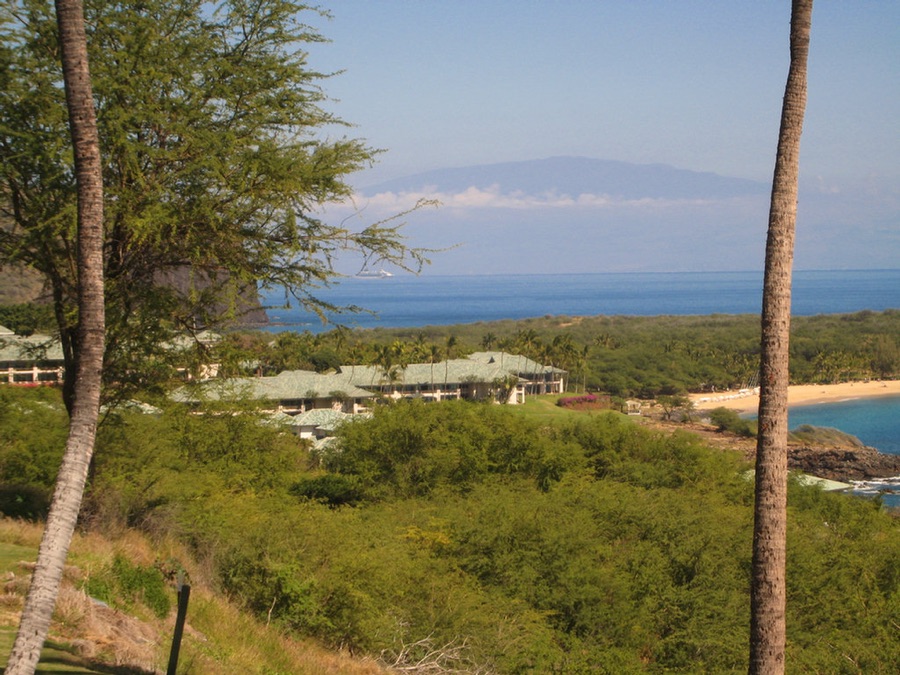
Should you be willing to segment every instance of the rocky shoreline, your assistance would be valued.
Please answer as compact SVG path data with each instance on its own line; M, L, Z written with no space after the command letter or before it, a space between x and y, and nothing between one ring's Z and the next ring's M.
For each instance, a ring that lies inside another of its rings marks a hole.
M789 446L788 462L789 468L823 478L845 482L900 476L900 455L881 453L877 449L865 446L849 448L820 448L801 445L803 446Z
M788 454L788 469L806 473L813 476L843 482L890 478L900 476L900 455L883 453L874 448L863 445L853 437L847 436L847 442L840 442L834 437L823 443L789 443ZM740 452L749 462L755 459L756 439L737 436L728 432L720 432L710 425L695 422L689 423L669 422L644 418L646 424L669 433L679 430L688 430L699 435L709 446Z

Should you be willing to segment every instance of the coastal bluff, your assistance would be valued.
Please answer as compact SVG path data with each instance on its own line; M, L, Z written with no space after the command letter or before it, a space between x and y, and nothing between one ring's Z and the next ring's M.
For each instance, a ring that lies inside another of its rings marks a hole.
M845 482L890 477L900 475L900 455L895 455L883 453L874 448L861 445L852 447L825 447L802 444L789 446L788 455L788 468L823 478Z
M891 477L900 475L900 456L881 452L875 448L866 446L855 437L837 430L819 427L811 427L793 435L788 444L788 468L818 477L841 482L847 482ZM719 431L711 425L700 422L676 422L644 418L645 424L669 433L686 430L699 436L710 446L739 452L749 461L755 461L756 439L744 437L725 431Z

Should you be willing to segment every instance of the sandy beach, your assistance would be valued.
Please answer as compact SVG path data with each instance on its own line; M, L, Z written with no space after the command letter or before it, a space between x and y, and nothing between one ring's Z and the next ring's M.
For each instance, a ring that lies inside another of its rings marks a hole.
M885 396L900 396L900 380L892 380L880 381L872 380L868 382L858 382L827 385L793 385L788 388L788 405L816 404L864 398L871 398ZM759 401L758 390L750 390L719 392L714 394L694 394L690 396L696 410L706 410L723 407L735 410L743 414L757 412Z

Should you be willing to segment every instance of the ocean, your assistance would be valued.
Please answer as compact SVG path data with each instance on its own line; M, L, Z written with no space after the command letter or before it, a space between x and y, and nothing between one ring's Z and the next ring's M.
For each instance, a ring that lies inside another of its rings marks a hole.
M857 399L814 405L794 406L789 409L789 427L793 429L803 424L835 428L855 436L866 445L885 453L900 454L900 395L866 399ZM900 476L878 481L870 481L856 484L854 492L863 495L881 494L885 506L900 507Z
M797 406L791 407L789 411L789 425L792 429L804 424L822 427L834 427L857 437L867 445L876 448L885 453L900 454L900 435L898 429L900 418L900 396L888 396L878 398L849 400L824 404Z
M346 278L339 284L315 293L319 299L338 306L356 305L377 313L331 316L330 320L361 328L443 325L558 315L630 315L643 316L666 315L758 314L761 308L762 272L700 272L696 273L652 273L437 276L398 275L384 278ZM792 309L795 316L900 309L900 269L890 270L794 271ZM803 423L839 428L860 438L863 442L884 452L900 453L900 397L796 408L791 411L791 428ZM274 332L288 330L319 332L331 329L314 315L296 308L274 308L284 302L283 294L271 293L263 300L273 307L267 311L273 324L266 329ZM898 492L885 501L900 506L900 484L891 488Z
M357 305L376 314L329 315L329 320L360 328L389 327L415 327L537 317L547 315L694 315L759 313L761 308L762 272L707 272L701 273L649 273L441 276L398 275L386 278L347 278L331 288L317 289L316 297L336 306ZM797 316L900 308L900 269L855 271L795 271L793 287L793 312ZM293 307L283 309L284 293L270 292L264 298L272 325L267 330L276 331L290 330L320 332L332 326L324 326L315 314Z

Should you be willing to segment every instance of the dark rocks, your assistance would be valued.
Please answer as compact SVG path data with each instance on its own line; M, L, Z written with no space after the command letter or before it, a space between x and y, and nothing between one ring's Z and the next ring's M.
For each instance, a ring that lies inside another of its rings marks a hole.
M900 475L900 455L882 453L872 447L834 448L802 446L789 446L788 461L789 468L823 478L840 481L863 480L896 476Z

